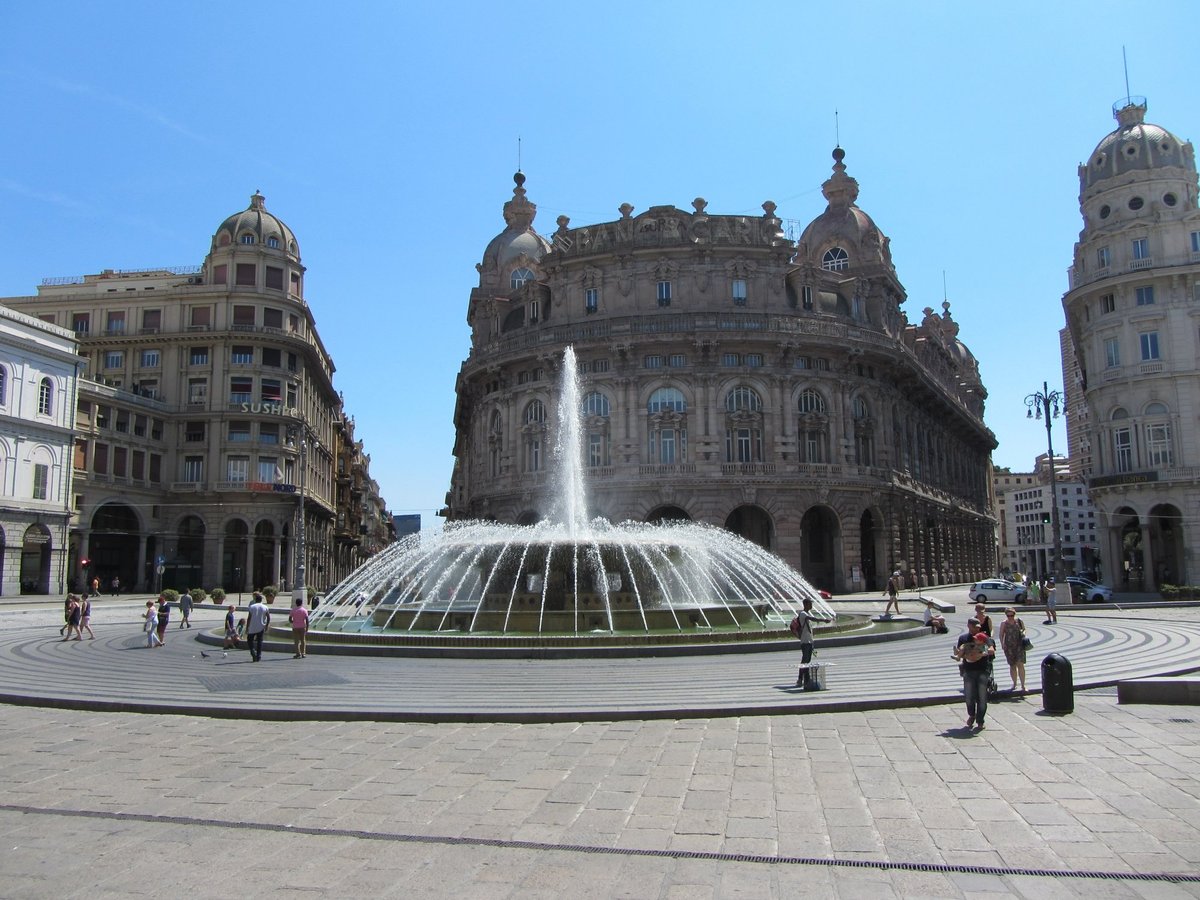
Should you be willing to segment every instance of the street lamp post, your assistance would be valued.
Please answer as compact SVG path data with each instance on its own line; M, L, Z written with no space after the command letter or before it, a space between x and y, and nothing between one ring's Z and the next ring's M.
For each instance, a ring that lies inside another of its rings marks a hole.
M1043 392L1036 392L1025 397L1025 404L1028 408L1027 417L1033 419L1044 419L1047 437L1051 492L1051 516L1054 558L1052 564L1053 578L1056 584L1062 584L1064 580L1062 569L1062 546L1056 475L1051 429L1053 419L1059 417L1066 410L1065 397L1060 391L1049 391L1048 384L1043 382Z
M299 509L296 576L292 594L293 599L299 599L307 605L306 586L306 540L305 505L308 436L306 428L300 432L299 439L300 443L299 454L301 473L299 499Z

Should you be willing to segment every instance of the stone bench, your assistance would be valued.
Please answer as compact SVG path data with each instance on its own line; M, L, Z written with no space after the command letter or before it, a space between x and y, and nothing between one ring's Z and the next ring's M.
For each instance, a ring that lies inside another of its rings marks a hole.
M1200 676L1192 675L1172 677L1152 677L1122 681L1118 682L1118 703L1125 704L1136 703L1174 705L1200 705Z

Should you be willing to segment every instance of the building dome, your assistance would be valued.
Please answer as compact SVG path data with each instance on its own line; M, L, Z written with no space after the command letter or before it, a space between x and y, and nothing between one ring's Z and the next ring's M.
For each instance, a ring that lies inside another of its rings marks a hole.
M1084 188L1089 188L1099 182L1132 173L1142 173L1162 167L1195 167L1190 145L1160 126L1145 122L1146 103L1144 98L1128 98L1122 106L1114 105L1114 116L1118 122L1118 127L1102 139L1091 154L1087 163Z
M550 243L532 228L537 209L536 205L527 199L524 187L525 175L518 171L514 176L515 187L513 199L504 204L504 216L507 227L489 243L485 250L481 267L481 272L502 274L522 257L536 264L550 248Z
M813 262L823 265L825 255L838 249L848 254L850 269L879 265L892 269L888 240L877 227L870 216L856 205L859 190L857 181L846 174L846 167L843 162L845 151L838 146L832 153L834 159L833 174L822 186L822 191L828 202L827 209L807 226L800 239L798 256L814 257Z
M294 234L290 228L265 208L265 197L257 191L251 196L248 208L225 219L214 233L212 244L213 250L236 243L254 244L283 251L298 259L300 254Z

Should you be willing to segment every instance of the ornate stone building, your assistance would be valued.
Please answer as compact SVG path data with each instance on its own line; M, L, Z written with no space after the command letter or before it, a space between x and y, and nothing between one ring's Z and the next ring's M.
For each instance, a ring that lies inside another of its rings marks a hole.
M575 346L583 388L585 474L593 513L615 521L687 518L732 529L781 555L817 585L838 592L879 588L896 568L925 585L975 579L994 570L995 522L989 509L991 433L982 422L986 394L974 359L959 338L947 304L911 325L901 308L906 296L892 263L888 240L856 202L859 189L836 149L833 176L822 186L828 205L795 242L786 238L774 203L764 202L762 217L713 214L699 197L689 211L658 205L638 215L625 203L616 221L573 227L564 215L548 240L533 229L536 207L527 197L521 172L504 213L506 228L487 246L467 308L473 343L457 383L455 466L445 516L529 523L552 513L555 498L552 480L558 369L567 345Z
M1099 518L1103 575L1110 586L1152 590L1161 582L1196 583L1200 556L1200 353L1197 324L1200 317L1200 209L1197 204L1198 178L1193 146L1160 126L1145 122L1145 98L1126 98L1113 106L1118 127L1103 138L1078 170L1083 227L1075 247L1069 289L1063 300L1073 353L1064 352L1064 375L1067 383L1069 456L1078 459Z
M304 296L304 268L294 232L266 209L264 198L256 192L248 208L226 218L216 229L202 266L121 271L45 280L35 296L4 298L0 302L73 332L91 375L80 379L73 458L74 492L69 570L74 585L96 577L106 586L115 575L127 589L222 587L231 593L267 586L296 587L300 511L303 507L306 586L323 590L364 561L368 537L374 545L382 506L364 454L333 385L334 367Z

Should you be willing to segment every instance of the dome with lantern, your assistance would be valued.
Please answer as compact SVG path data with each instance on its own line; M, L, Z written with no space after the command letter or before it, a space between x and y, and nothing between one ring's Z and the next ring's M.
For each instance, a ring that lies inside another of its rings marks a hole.
M214 251L232 244L257 245L270 249L277 249L298 260L300 255L297 241L291 229L277 217L265 208L265 197L257 191L251 196L249 207L226 218L217 229L212 240L212 250Z
M513 175L515 186L512 199L505 203L503 213L507 227L490 242L485 250L480 268L481 280L503 278L511 268L524 263L537 264L550 249L550 243L532 228L538 206L527 199L524 187L525 175L519 171Z

